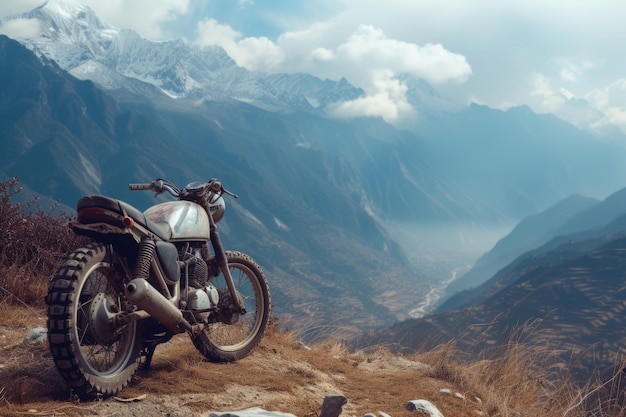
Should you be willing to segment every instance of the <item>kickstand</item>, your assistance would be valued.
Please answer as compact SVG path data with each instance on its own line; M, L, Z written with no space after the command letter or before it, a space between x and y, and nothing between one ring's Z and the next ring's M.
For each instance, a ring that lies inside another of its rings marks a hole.
M155 351L157 345L155 344L148 346L144 347L146 353L145 354L146 358L142 368L144 370L149 370L151 363L153 355Z

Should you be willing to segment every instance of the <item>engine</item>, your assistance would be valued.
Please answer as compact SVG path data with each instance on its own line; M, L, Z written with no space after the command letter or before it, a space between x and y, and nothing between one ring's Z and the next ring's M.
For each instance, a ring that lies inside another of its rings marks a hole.
M193 317L198 322L205 322L211 312L215 310L219 301L219 291L209 282L208 275L208 268L206 262L199 256L194 256L190 255L186 261L188 272L188 284L182 293L184 298L186 294L186 309Z
M218 290L210 283L202 288L189 288L187 296L187 308L192 314L196 321L201 322L206 321L211 311L217 307L219 300Z

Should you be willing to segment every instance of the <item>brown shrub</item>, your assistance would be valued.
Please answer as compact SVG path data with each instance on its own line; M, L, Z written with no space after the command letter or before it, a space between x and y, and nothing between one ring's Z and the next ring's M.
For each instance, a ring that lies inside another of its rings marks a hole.
M19 202L22 192L18 179L14 178L8 181L0 182L0 239L0 302L18 303L33 306L42 306L50 277L61 263L67 253L84 243L84 238L71 233L67 225L71 217L66 214L53 214L57 207L51 207L47 213L39 205L36 197L24 202Z

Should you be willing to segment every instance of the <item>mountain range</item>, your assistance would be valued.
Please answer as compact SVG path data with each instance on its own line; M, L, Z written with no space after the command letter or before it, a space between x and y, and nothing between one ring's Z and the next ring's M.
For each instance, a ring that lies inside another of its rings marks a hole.
M427 349L453 340L460 350L475 358L501 354L503 347L518 343L541 354L550 353L554 368L571 370L574 381L584 384L596 376L605 380L612 377L623 360L622 352L626 337L626 320L623 315L626 300L626 187L601 201L577 196L568 197L545 211L525 219L477 261L472 269L460 279L464 285L480 284L454 294L428 316L404 321L379 332L365 343L370 344L380 343L395 344L409 350Z
M287 322L308 322L313 332L330 327L372 329L408 318L408 312L457 267L472 262L521 220L539 213L566 198L573 199L564 214L543 215L551 227L540 228L543 235L512 243L512 253L484 255L504 259L497 265L487 258L478 262L491 267L462 289L482 284L517 255L547 241L567 214L589 208L626 184L625 148L615 142L603 141L551 115L537 115L525 106L502 111L474 104L456 113L425 109L421 122L405 131L378 118L339 119L330 114L331 104L359 97L364 93L346 80L322 80L307 74L262 74L239 67L220 47L200 47L180 38L156 43L130 30L117 29L101 21L89 8L60 0L53 0L17 18L39 19L42 35L18 42L0 35L0 134L3 138L0 156L0 174L5 177L17 176L33 192L55 199L70 210L81 194L100 193L123 199L144 209L156 201L149 195L127 191L127 184L165 177L181 185L194 180L218 177L241 198L227 201L228 212L222 226L227 247L242 250L256 258L269 276L276 312ZM435 95L437 91L421 80L413 80L410 101L417 104L421 95Z
M50 0L41 6L19 17L41 21L41 35L27 44L39 55L52 58L64 69L79 79L90 79L104 89L123 93L132 93L154 99L163 96L196 100L235 100L273 111L292 111L300 108L311 110L329 103L338 98L356 98L363 92L343 80L338 82L324 81L306 74L265 74L255 73L238 66L220 46L200 47L184 39L176 39L160 42L151 41L130 30L117 29L103 22L87 7L62 0Z

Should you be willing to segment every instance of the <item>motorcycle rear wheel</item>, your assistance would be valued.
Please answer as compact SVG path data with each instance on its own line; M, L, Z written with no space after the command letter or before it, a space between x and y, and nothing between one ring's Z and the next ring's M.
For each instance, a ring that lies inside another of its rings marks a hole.
M141 343L140 332L135 321L120 328L112 328L108 319L117 312L122 310L126 301L120 288L116 288L115 282L121 283L121 279L110 261L109 246L97 243L78 248L68 256L52 280L47 297L48 307L48 338L51 351L56 367L74 394L84 398L100 395L107 397L116 394L128 384L137 369Z
M225 251L230 272L239 298L247 311L243 315L235 311L222 273L210 282L218 289L220 295L219 308L220 322L210 324L199 334L191 337L193 343L197 350L212 362L232 362L247 356L258 344L261 340L267 327L271 311L271 302L269 288L263 272L257 263L249 256L237 251Z

